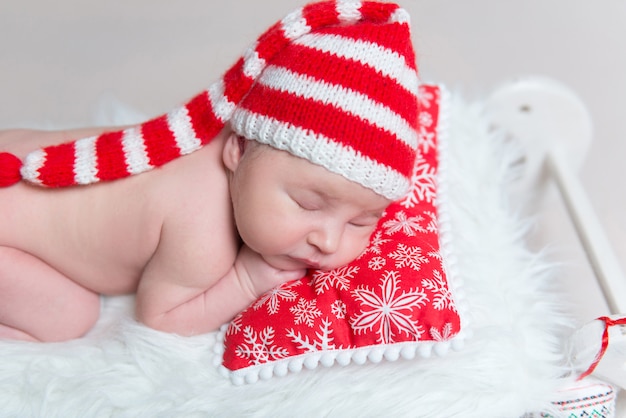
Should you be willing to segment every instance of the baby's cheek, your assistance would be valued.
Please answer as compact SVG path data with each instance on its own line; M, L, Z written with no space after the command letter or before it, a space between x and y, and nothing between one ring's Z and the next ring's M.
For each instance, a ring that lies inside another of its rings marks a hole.
M294 241L300 238L298 235L298 229L299 225L298 221L282 213L274 213L257 220L255 224L249 231L249 240L254 242L258 252L265 254L273 254L282 252L286 248L292 246Z
M345 243L341 252L341 259L337 261L341 265L345 265L353 261L364 252L367 247L369 243L369 237L365 238L359 236Z

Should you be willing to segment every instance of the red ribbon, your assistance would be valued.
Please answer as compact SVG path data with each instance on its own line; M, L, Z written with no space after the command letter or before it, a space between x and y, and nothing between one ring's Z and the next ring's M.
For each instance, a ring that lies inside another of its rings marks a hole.
M596 356L594 361L588 369L583 373L579 376L577 380L581 380L594 372L594 371L605 354L609 344L609 327L617 325L626 325L626 317L622 317L618 319L614 320L608 317L604 316L596 319L604 322L604 331L602 337L602 344L600 350Z

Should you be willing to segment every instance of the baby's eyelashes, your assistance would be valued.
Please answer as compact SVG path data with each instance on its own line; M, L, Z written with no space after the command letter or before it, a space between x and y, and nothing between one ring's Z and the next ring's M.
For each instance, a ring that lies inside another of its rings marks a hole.
M377 214L376 215L372 214L373 215L367 215L363 217L356 218L349 222L350 225L357 227L364 227L371 228L376 226L382 216Z
M294 199L294 200L299 207L307 211L316 211L321 209L321 205L311 202L304 200L298 200Z
M358 222L349 222L349 225L360 228L369 228L374 226L375 224L376 223Z
M322 197L314 193L302 191L298 193L294 193L290 195L291 199L302 209L308 211L316 211L321 210L324 206L324 201Z

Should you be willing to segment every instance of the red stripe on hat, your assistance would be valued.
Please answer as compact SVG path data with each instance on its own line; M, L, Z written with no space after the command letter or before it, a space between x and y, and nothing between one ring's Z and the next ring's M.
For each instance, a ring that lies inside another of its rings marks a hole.
M101 134L96 140L95 146L97 166L98 172L97 177L102 181L108 181L118 179L129 175L126 165L125 157L122 144L123 130Z
M333 1L325 1L321 2L317 2L306 5L303 7L302 14L308 25L314 30L321 27L331 25L335 25L340 23L337 11L337 2Z
M200 139L201 143L204 145L208 143L217 135L224 125L214 114L209 98L208 92L204 91L193 98L186 104L186 109L191 120L191 124L196 134L196 137Z
M156 167L160 166L180 156L180 151L173 133L169 128L166 114L157 118L151 120L141 125L141 131L147 154L152 165Z
M46 154L45 163L38 169L39 179L43 185L50 187L64 187L74 185L75 181L74 165L75 161L75 151L74 142L43 148Z
M410 40L410 30L408 24L393 23L385 25L385 30L381 30L381 26L374 24L364 24L357 25L328 27L318 32L322 33L332 34L360 41L365 41L377 44L396 52L405 59L407 66L416 70L416 59L414 50Z
M304 46L292 45L280 54L272 64L283 67L300 74L304 74L325 82L342 86L363 94L389 108L404 118L411 127L416 128L417 122L417 100L414 94L407 91L393 79L382 75L372 68L364 65L359 62L343 58Z
M235 65L234 65L223 75L224 91L224 96L231 102L237 104L245 95L247 93L254 82L254 80L246 76L243 71L244 59L240 58Z
M302 16L305 20L311 31L316 31L323 27L340 25L341 23L337 10L338 5L336 1L322 1L305 5L302 9ZM264 59L269 61L290 42L283 32L283 22L279 21L269 28L259 37L255 48L260 58ZM380 23L387 23L391 15L398 7L397 5L374 2L363 2L360 10L364 21L374 21Z
M391 15L400 7L397 4L368 1L362 3L360 10L362 17L364 21L369 21L377 23L387 23L390 19Z
M251 111L325 136L342 145L350 147L380 164L391 167L407 177L411 176L416 151L408 146L388 131L379 128L332 106L302 98L291 94L270 89L261 85L257 85L246 98L244 107Z
M267 60L271 59L279 51L284 48L289 41L284 35L281 22L277 22L259 37L255 49L260 58Z

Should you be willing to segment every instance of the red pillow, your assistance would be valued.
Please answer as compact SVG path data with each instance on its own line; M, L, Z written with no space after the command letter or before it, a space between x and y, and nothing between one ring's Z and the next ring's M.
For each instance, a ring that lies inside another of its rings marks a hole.
M462 343L461 323L456 301L450 286L445 241L440 233L446 227L437 197L440 188L439 157L439 138L442 101L442 88L423 84L420 88L420 135L419 156L414 170L412 190L406 198L391 205L386 211L371 239L370 245L359 258L347 266L330 271L310 271L303 279L285 284L265 294L233 320L219 336L223 341L223 361L221 369L236 383L251 382L301 370L303 366L310 369L323 365L376 362L382 359L412 358L417 354L428 357L433 349L439 354L445 353L452 342Z

